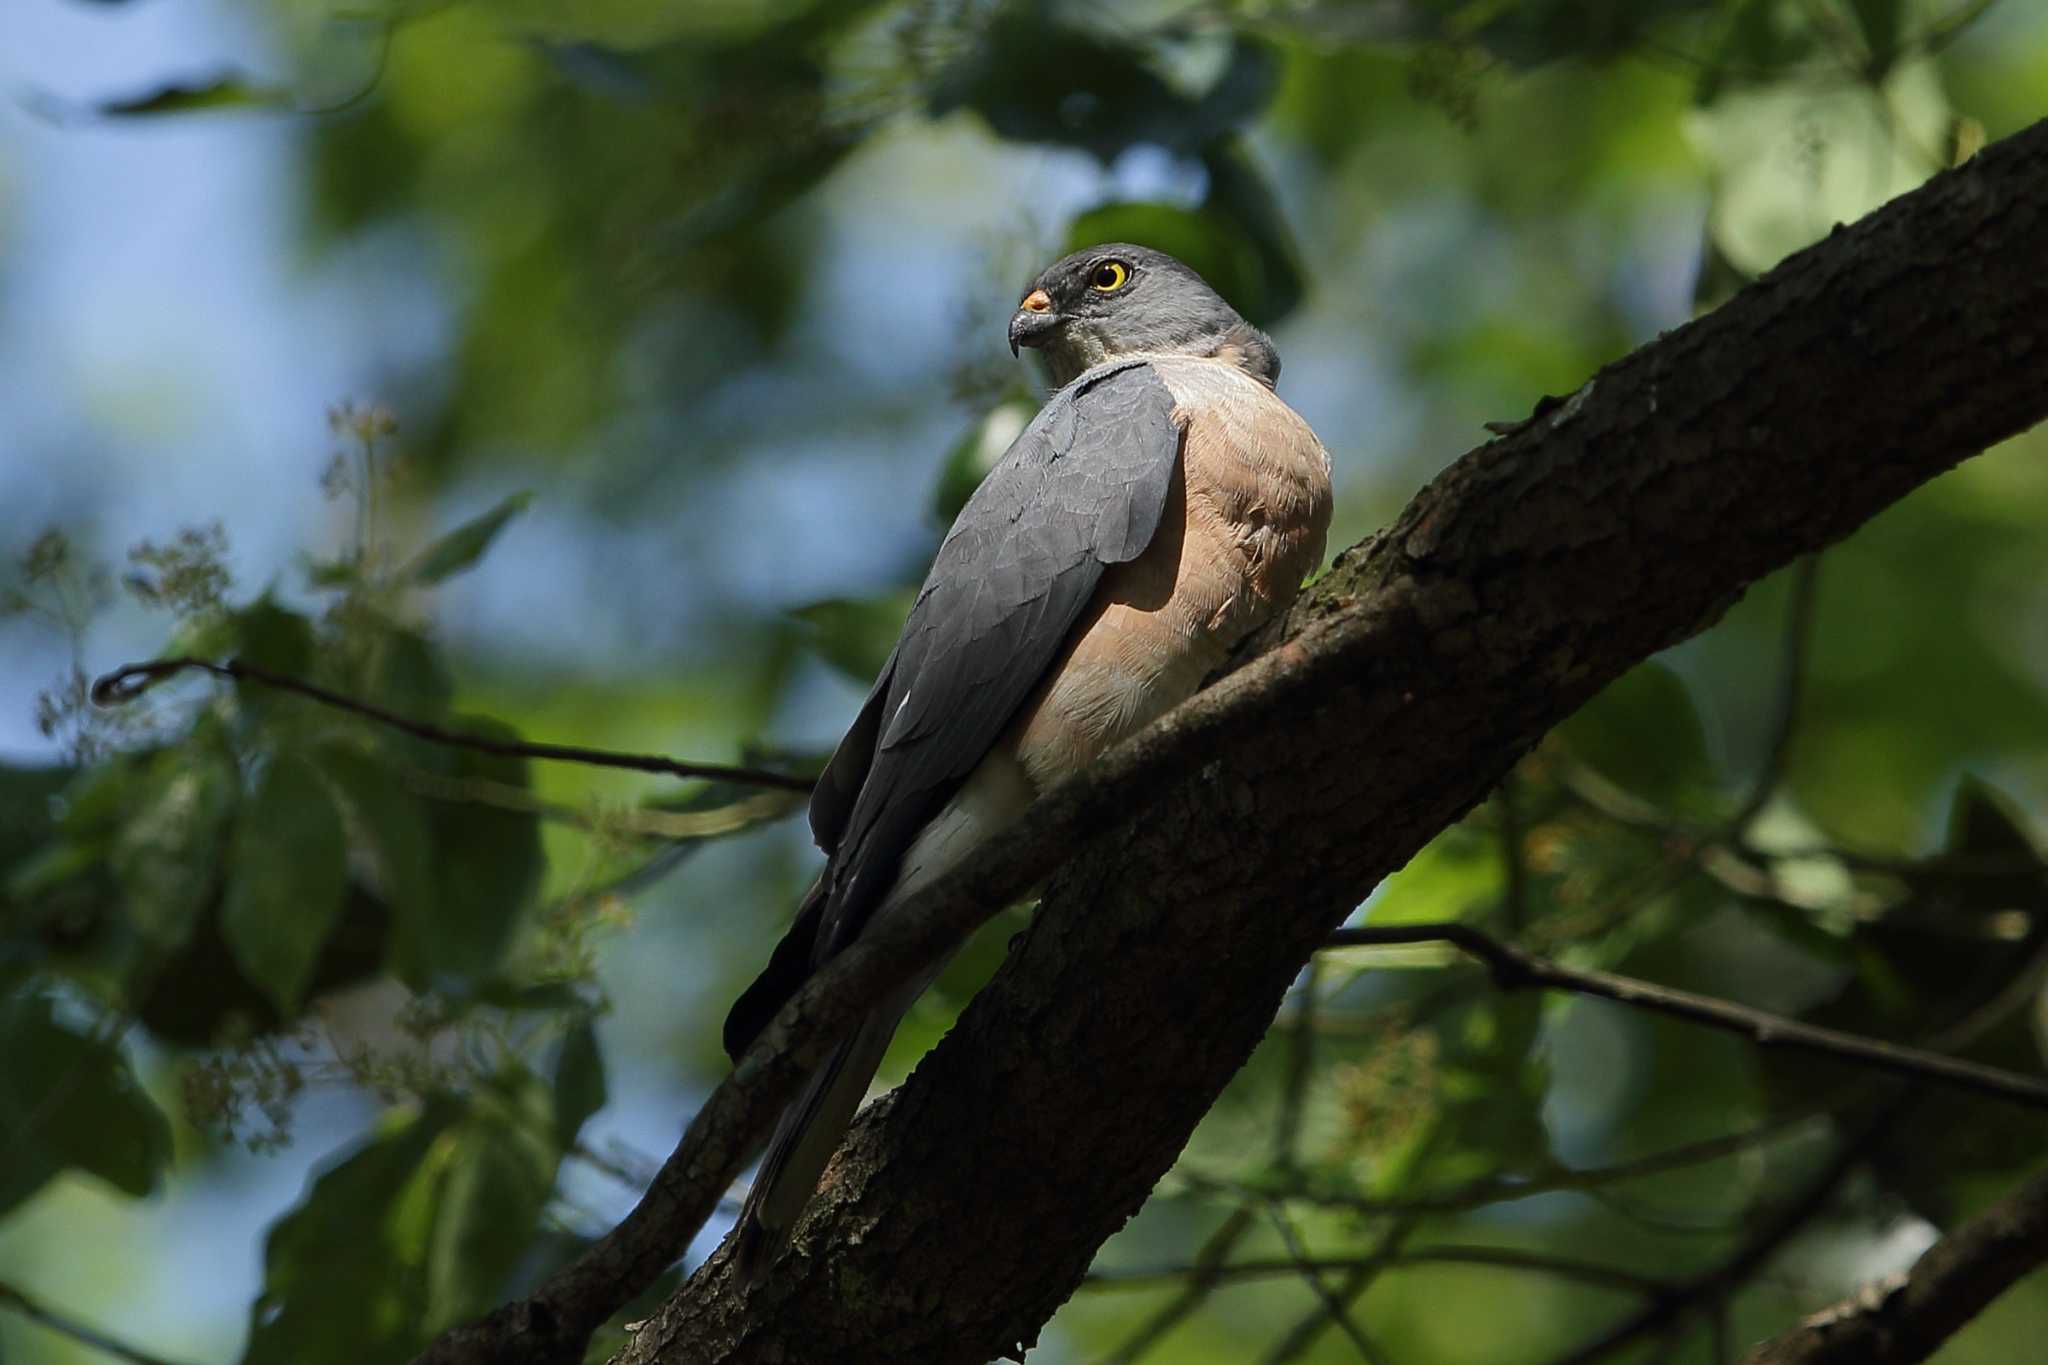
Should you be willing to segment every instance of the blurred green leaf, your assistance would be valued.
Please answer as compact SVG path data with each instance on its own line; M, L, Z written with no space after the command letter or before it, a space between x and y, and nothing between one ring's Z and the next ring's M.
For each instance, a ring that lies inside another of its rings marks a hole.
M273 1224L266 1241L264 1287L253 1305L244 1365L361 1365L365 1362L405 1360L423 1343L429 1290L424 1273L434 1232L434 1182L455 1148L442 1140L465 1114L461 1104L439 1097L418 1114L392 1126L315 1177L300 1204Z
M14 1208L61 1170L75 1168L97 1176L131 1197L152 1192L173 1154L169 1123L137 1082L119 1048L106 1040L85 1037L60 1023L49 995L29 984L0 997L0 1154L0 1213Z
M429 1331L443 1331L487 1310L505 1298L507 1280L526 1253L553 1185L559 1158L551 1090L522 1068L494 1078L477 1096L470 1115L450 1134L454 1149L447 1154L436 1199L426 1266L429 1304L426 1322Z
M138 783L134 810L113 842L111 865L133 925L158 948L173 948L186 941L217 890L228 825L239 794L236 773L225 755L210 741L197 739L160 751Z
M280 606L267 594L252 605L232 614L225 623L229 642L225 651L242 660L297 679L310 676L316 649L313 625L304 615Z
M1576 758L1629 793L1662 806L1675 806L1688 813L1698 813L1715 788L1717 775L1708 755L1704 728L1687 686L1668 668L1652 661L1638 666L1612 684L1565 723L1559 732Z
M290 91L251 84L239 75L225 75L204 81L167 85L142 95L122 100L104 102L95 107L100 115L119 118L158 116L222 110L292 108L293 102Z
M344 901L347 848L340 818L327 786L306 759L285 753L270 760L236 817L221 926L237 962L287 1018L295 1014Z
M37 848L51 835L54 824L53 802L74 778L75 769L57 766L28 768L0 764L0 870Z
M593 1019L586 1014L572 1025L560 1044L554 1072L554 1130L557 1147L565 1151L573 1145L585 1122L604 1106L608 1094L604 1062L598 1043Z
M1899 54L1901 31L1901 0L1850 0L1850 4L1869 50L1870 62L1865 74L1874 81L1882 80Z
M1500 841L1466 822L1445 829L1384 883L1375 896L1368 915L1371 925L1384 925L1460 919L1492 909L1506 889Z
M418 631L381 622L371 641L364 688L367 698L415 719L433 722L445 715L453 698L453 686L439 649Z
M401 582L418 587L436 584L471 567L481 559L497 536L513 518L522 513L532 500L532 493L523 491L506 497L490 510L463 524L426 547L399 575Z
M439 883L435 875L430 816L426 803L406 786L398 769L345 740L321 744L311 758L334 788L347 815L352 842L374 869L376 889L390 908L401 938L407 926L430 922L438 909ZM422 977L431 970L423 966Z
M898 593L870 599L829 599L793 609L789 614L806 625L808 643L829 663L862 687L872 683L887 660L910 607L910 593Z
M1221 71L1201 93L1186 93L1158 75L1141 47L1120 41L1103 31L1066 24L1050 4L1022 3L999 8L982 40L932 82L929 107L935 116L963 107L974 110L1002 137L1018 141L1059 143L1081 147L1106 162L1133 144L1150 143L1180 154L1196 151L1239 130L1261 111L1276 88L1277 65L1267 45L1245 34L1233 38Z
M525 761L465 750L449 750L434 792L425 804L433 854L434 900L424 914L400 905L394 945L394 963L408 980L422 984L441 975L478 978L497 966L538 889L545 868L537 814L517 806L530 789ZM450 727L484 737L518 739L516 729L483 717L455 717Z

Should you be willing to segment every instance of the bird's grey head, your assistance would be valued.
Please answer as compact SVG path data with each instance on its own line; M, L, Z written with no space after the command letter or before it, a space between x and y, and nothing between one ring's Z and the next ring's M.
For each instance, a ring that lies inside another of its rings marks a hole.
M1011 347L1029 346L1043 350L1056 385L1063 386L1093 365L1128 356L1161 354L1220 358L1238 365L1270 387L1277 379L1281 362L1269 338L1242 318L1193 269L1166 253L1133 244L1108 243L1071 254L1046 268L1029 285L1008 326Z

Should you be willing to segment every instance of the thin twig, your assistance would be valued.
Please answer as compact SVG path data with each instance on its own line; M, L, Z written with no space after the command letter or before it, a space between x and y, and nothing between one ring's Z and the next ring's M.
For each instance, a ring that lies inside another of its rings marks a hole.
M1496 796L1499 819L1499 832L1504 875L1502 910L1505 925L1510 933L1519 934L1528 922L1528 871L1524 848L1525 830L1520 801L1521 794L1518 774L1512 771L1502 782Z
M1348 1270L1343 1281L1333 1293L1333 1297L1348 1308L1366 1292L1385 1268L1389 1257L1396 1254L1420 1221L1414 1218L1402 1218L1391 1226L1371 1253ZM1329 1324L1328 1315L1319 1311L1303 1318L1264 1357L1261 1365L1290 1365L1308 1352Z
M1109 1360L1119 1365L1135 1365L1183 1321L1204 1303L1220 1281L1220 1269L1253 1225L1255 1217L1251 1202L1238 1205L1197 1252L1180 1293L1148 1317L1111 1353Z
M1519 1177L1491 1174L1437 1193L1388 1199L1316 1191L1312 1189L1270 1190L1202 1173L1180 1170L1174 1176L1195 1191L1214 1191L1240 1198L1283 1198L1289 1202L1367 1216L1458 1213L1553 1193L1586 1191L1721 1159L1776 1138L1791 1128L1816 1121L1825 1111L1819 1107L1770 1120L1757 1126L1677 1146L1604 1167L1578 1169L1559 1167Z
M1611 973L1566 967L1503 942L1465 923L1443 923L1339 929L1324 942L1327 949L1443 941L1486 964L1500 989L1535 988L1560 990L1607 999L1738 1034L1761 1046L1811 1052L1906 1077L1922 1079L2036 1107L2048 1108L2048 1080L1932 1052L1817 1026L1739 1004Z
M1823 1169L1727 1260L1658 1297L1592 1341L1557 1361L1554 1365L1589 1365L1651 1334L1682 1332L1685 1321L1704 1307L1718 1306L1771 1260L1833 1202L1842 1185L1872 1147L1917 1100L1915 1092L1898 1087L1892 1098L1875 1109L1843 1144Z
M1221 1281L1267 1278L1296 1274L1346 1271L1363 1266L1394 1268L1445 1265L1481 1266L1531 1272L1621 1292L1658 1297L1671 1293L1673 1285L1614 1266L1503 1247L1443 1243L1409 1251L1333 1257L1266 1257L1233 1262L1216 1269L1215 1276ZM1196 1266L1174 1266L1093 1272L1081 1283L1083 1288L1104 1292L1144 1289L1178 1281L1195 1273Z
M814 786L811 778L763 769L679 761L657 756L537 742L499 740L461 733L404 715L235 658L223 664L184 655L126 665L95 680L89 693L95 706L115 706L131 701L155 685L181 672L198 671L239 682L252 682L290 692L438 744L509 757L567 762L805 792Z
M174 1365L166 1359L122 1342L92 1327L46 1307L10 1284L0 1282L0 1307L16 1312L25 1318L84 1347L135 1365Z
M1339 1299L1324 1282L1319 1271L1314 1268L1291 1221L1282 1207L1269 1201L1267 1211L1279 1234L1291 1261L1299 1270L1300 1276L1323 1304L1331 1322L1340 1328L1352 1342L1361 1357L1372 1365L1386 1365L1385 1357L1351 1315L1350 1304Z
M1313 1071L1320 962L1312 957L1305 969L1299 989L1299 1003L1288 1043L1287 1069L1279 1104L1276 1109L1273 1160L1280 1170L1290 1172L1299 1167L1299 1140L1307 1090Z

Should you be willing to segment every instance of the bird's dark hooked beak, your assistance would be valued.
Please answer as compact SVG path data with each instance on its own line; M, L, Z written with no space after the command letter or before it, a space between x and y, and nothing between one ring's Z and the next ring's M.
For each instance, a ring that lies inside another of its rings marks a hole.
M1021 302L1009 323L1008 340L1014 356L1018 354L1021 346L1041 346L1064 319L1055 311L1050 297L1044 289L1033 289Z

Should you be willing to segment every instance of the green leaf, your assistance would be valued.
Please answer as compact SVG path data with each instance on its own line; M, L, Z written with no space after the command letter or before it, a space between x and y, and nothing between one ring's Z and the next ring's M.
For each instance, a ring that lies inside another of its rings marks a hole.
M371 642L365 684L367 697L417 720L435 721L446 714L453 696L453 686L437 646L416 631L386 623Z
M267 595L229 618L228 625L232 651L238 659L296 679L311 673L315 651L315 636L311 622L303 615L282 607Z
M593 1019L586 1015L574 1024L561 1042L554 1073L554 1124L557 1145L564 1150L571 1146L587 1120L604 1106L607 1096L605 1067L596 1037Z
M465 750L448 753L449 798L425 801L433 862L434 891L430 903L398 903L393 949L394 966L408 980L419 985L444 974L472 977L485 975L497 965L537 891L545 868L536 814L459 795L465 784L506 789L515 796L529 789L525 761ZM456 717L448 723L458 731L513 741L518 732L500 722L482 717Z
M346 888L346 845L340 817L328 788L307 760L286 753L272 759L237 816L221 927L237 963L287 1017L294 1015L341 908Z
M829 599L797 608L789 613L808 627L808 642L827 662L863 687L873 682L887 659L909 610L911 594L895 593L868 599Z
M1686 686L1672 670L1654 662L1641 665L1613 683L1565 723L1560 733L1575 756L1615 784L1652 803L1695 810L1712 794L1717 776L1708 755L1704 727Z
M122 1052L110 1043L81 1035L58 1023L51 1000L30 986L0 1000L0 1168L0 1213L15 1207L65 1167L85 1170L133 1197L152 1192L173 1151L169 1124L135 1079Z
M10 867L4 886L6 899L25 903L65 883L92 873L105 862L106 849L97 841L59 839L52 842Z
M4 867L42 846L52 833L55 821L52 803L74 778L75 770L67 768L23 768L0 765L0 867Z
M141 782L137 806L114 840L111 863L132 923L151 943L171 949L187 941L215 890L228 823L238 794L235 770L225 756L211 744L197 741L158 752Z
M1865 74L1868 79L1882 80L1900 53L1901 0L1850 0L1870 54L1870 62Z
M426 547L400 575L400 582L415 586L424 586L438 583L473 566L486 552L494 539L512 519L524 510L531 500L532 493L521 491L505 498L489 511L465 523Z
M1498 838L1463 822L1443 830L1386 882L1372 900L1368 922L1375 926L1462 919L1496 906L1505 890L1504 858Z
M208 81L167 85L140 96L98 104L97 112L104 116L123 117L157 116L229 109L266 108L290 108L292 103L289 92L250 84L239 76L225 75Z
M442 1141L466 1111L452 1100L436 1099L417 1115L324 1170L312 1183L300 1205L273 1224L266 1242L264 1288L254 1304L244 1365L348 1365L408 1358L425 1340L427 1291L423 1275L432 1236L436 1178L454 1153L454 1143Z
M472 1115L451 1134L456 1148L447 1161L437 1199L426 1269L428 1293L427 1328L437 1333L486 1311L504 1298L508 1278L524 1256L554 1183L560 1152L553 1140L552 1095L530 1071L500 1077L478 1096Z
M418 922L432 918L438 894L427 804L404 785L398 770L345 740L334 740L318 746L311 754L312 761L332 785L346 815L351 846L367 856L374 869L375 888L400 922Z

